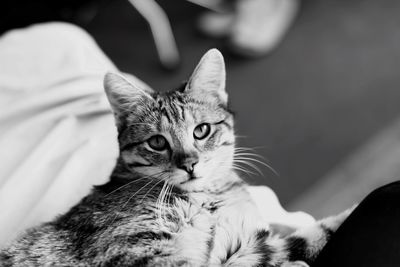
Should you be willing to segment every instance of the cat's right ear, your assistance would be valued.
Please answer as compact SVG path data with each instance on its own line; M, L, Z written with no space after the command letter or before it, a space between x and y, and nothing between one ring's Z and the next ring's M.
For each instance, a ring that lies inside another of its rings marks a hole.
M118 129L124 121L128 114L134 113L140 104L141 105L147 101L153 101L153 99L149 93L142 89L137 85L123 76L119 74L108 72L104 78L104 88L109 102L114 113L115 118Z
M218 97L225 105L228 100L228 96L225 90L225 85L226 75L224 59L222 54L216 49L210 49L201 59L190 78L186 86L185 91L186 92L201 98L206 97L210 95L214 95Z

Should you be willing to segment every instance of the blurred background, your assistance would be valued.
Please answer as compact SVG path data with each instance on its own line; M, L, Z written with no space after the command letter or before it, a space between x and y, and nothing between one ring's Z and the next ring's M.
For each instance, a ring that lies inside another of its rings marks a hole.
M1 32L39 22L58 20L72 22L84 28L96 41L109 58L123 71L133 74L157 90L168 90L176 87L189 76L202 54L212 47L219 48L225 56L227 67L227 86L232 108L235 112L239 146L254 148L278 174L260 165L263 175L254 175L248 180L254 184L265 184L275 190L285 208L306 210L317 216L326 215L360 199L372 189L400 177L400 144L400 127L397 121L400 114L400 15L400 2L395 0L310 0L298 2L287 19L288 25L284 25L275 42L248 49L234 40L232 31L223 33L208 33L205 24L199 31L199 18L209 12L235 13L240 11L236 1L204 1L162 0L156 2L169 19L179 58L168 58L162 65L149 23L143 15L148 11L141 1L116 0L70 1L27 1L15 0L5 2L0 19Z

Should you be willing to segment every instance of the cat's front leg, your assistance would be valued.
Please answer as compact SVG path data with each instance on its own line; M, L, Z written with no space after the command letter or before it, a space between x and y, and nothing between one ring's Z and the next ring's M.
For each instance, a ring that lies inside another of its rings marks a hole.
M209 255L213 241L215 225L216 224L215 219L208 210L189 203L182 203L181 208L183 212L181 218L181 226L177 234L175 234L176 254L182 256L180 257L185 258L195 266L206 266L209 260Z

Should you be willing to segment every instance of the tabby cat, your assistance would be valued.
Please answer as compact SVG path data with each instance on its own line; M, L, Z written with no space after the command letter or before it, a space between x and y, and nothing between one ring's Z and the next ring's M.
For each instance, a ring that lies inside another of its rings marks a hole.
M179 89L164 93L141 89L119 74L107 73L104 80L105 90L115 116L120 150L120 155L109 182L93 189L90 194L68 212L52 221L31 229L0 251L0 266L306 266L311 263L332 234L347 216L349 212L317 222L314 226L299 230L286 236L271 233L268 224L263 222L247 191L247 186L234 170L235 142L233 115L228 108L228 98L225 88L225 70L223 57L218 50L212 49L204 55L188 82Z

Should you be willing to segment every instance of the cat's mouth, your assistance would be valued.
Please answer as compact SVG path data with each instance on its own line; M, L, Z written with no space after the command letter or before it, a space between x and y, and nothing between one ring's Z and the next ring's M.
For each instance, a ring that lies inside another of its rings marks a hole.
M181 185L184 184L192 182L192 181L200 179L200 177L198 176L193 175L195 174L191 174L189 175L187 180L183 181L180 183Z

